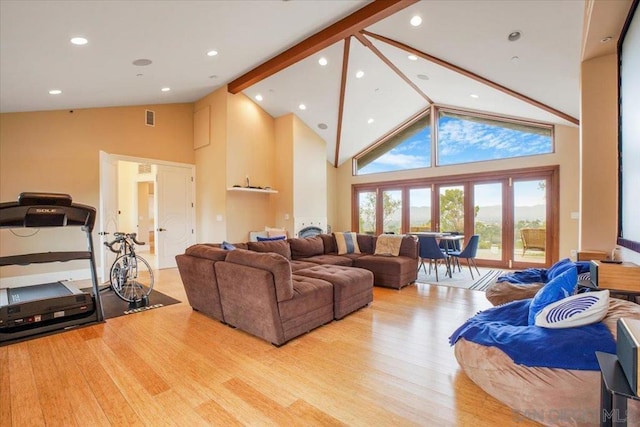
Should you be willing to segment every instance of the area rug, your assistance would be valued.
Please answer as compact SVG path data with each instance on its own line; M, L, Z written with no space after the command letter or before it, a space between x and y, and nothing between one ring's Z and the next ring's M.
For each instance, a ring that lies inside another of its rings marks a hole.
M452 277L447 276L443 267L438 270L440 280L436 281L435 273L432 270L431 274L427 274L420 270L416 283L420 283L434 285L460 288L481 291L485 291L489 285L493 283L496 279L504 271L497 269L479 268L480 272L480 277L474 272L474 277L472 278L468 268L463 268L462 271L455 270Z
M113 290L109 289L100 292L102 306L105 320L117 317L146 311L174 304L181 302L180 301L158 291L154 290L150 293L147 306L136 306L135 304L124 301L117 296ZM88 292L92 292L92 288L84 288L83 291Z

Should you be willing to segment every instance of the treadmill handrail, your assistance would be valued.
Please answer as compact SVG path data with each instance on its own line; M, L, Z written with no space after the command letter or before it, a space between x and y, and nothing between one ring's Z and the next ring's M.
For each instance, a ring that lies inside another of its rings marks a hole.
M17 265L28 265L34 263L67 262L73 260L91 260L91 252L85 251L67 251L65 252L55 252L37 253L17 255L0 257L0 266Z

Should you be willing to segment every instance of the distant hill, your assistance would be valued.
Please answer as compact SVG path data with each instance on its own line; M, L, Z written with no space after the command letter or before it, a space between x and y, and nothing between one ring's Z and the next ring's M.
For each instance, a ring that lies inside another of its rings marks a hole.
M546 216L546 209L545 205L536 205L532 206L523 206L515 208L515 214L518 221L522 220L531 221L538 219L544 220ZM501 221L502 215L502 207L497 205L492 206L481 206L476 217L478 221L489 223L497 223ZM411 207L410 212L412 222L426 222L430 217L431 211L431 207Z

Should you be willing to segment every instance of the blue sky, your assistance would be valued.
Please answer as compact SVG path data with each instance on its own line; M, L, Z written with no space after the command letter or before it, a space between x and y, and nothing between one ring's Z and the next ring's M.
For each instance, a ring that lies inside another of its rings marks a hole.
M438 156L440 165L447 165L504 158L518 157L552 152L552 136L534 134L487 123L468 121L453 117L442 117L439 121L438 138L439 136ZM430 127L427 127L359 171L362 174L430 167L430 148L431 138Z

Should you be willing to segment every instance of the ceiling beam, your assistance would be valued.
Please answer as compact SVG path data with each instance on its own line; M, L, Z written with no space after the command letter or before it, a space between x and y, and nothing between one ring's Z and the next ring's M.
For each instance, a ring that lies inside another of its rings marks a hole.
M529 97L499 84L474 73L438 58L416 49L412 47L392 39L373 33L363 30L362 33L372 38L379 40L410 53L465 76L527 103L548 112L576 125L580 123L578 119Z
M406 83L424 99L426 100L429 105L433 104L433 101L410 79L394 64L375 47L371 41L364 36L362 32L358 32L355 36L364 46L368 48L381 60L399 76Z
M417 2L419 0L376 0L337 22L331 25L278 55L270 59L248 72L234 80L228 84L228 91L233 94L238 93L245 89L310 56L324 49L405 8Z
M338 167L342 127L344 108L344 101L346 90L346 86L350 45L351 38L349 37L344 40L345 43L343 53L341 84L339 97L338 116L337 126L336 143L335 151L334 168Z

